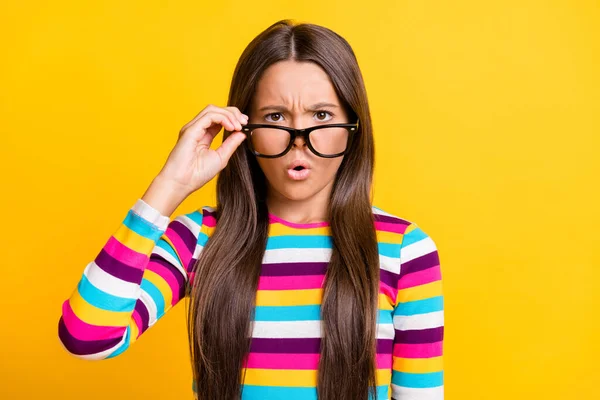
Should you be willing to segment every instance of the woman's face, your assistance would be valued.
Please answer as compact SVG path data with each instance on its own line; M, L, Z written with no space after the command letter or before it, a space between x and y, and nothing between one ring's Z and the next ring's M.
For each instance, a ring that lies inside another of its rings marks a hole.
M249 124L257 123L279 125L301 129L317 125L336 123L348 123L348 117L340 102L328 75L320 66L311 62L299 62L290 60L276 63L267 68L258 83L249 113ZM319 194L329 196L336 173L344 157L326 158L320 157L310 151L303 137L296 137L291 150L282 157L274 158L257 157L258 162L267 179L269 194L283 200L307 200ZM298 159L308 164L308 171L298 172L290 171L290 164Z

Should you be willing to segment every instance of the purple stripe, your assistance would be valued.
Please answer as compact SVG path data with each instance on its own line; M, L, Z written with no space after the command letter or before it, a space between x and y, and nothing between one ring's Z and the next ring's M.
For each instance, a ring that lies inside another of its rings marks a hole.
M442 325L441 327L419 330L409 330L405 331L395 330L395 339L397 343L412 344L418 344L438 342L443 340L444 332L444 328Z
M134 268L126 264L115 258L108 253L103 248L94 261L105 272L121 280L137 284L141 284L143 274L143 270L138 268Z
M143 302L141 300L137 300L134 310L137 311L140 317L142 322L142 326L140 330L139 335L140 335L145 331L148 329L149 317L148 311L145 306Z
M189 252L193 254L197 241L197 239L191 231L184 224L177 220L173 220L169 226L182 240L187 248Z
M263 263L262 265L261 276L282 276L305 275L325 275L328 264L327 262L291 262L289 263Z
M411 224L411 222L403 219L401 218L383 215L373 213L375 222L380 222L393 223L407 226Z
M430 253L420 256L410 261L406 262L401 265L400 279L407 274L424 270L439 265L439 256L437 250L435 250Z
M303 354L320 354L321 338L252 338L250 352L257 353L280 353ZM377 339L376 344L376 350L378 354L391 354L393 350L393 339Z
M75 338L68 332L62 316L59 318L59 327L58 334L61 341L70 352L77 355L95 354L112 348L116 346L121 342L122 338L107 339L101 340L85 341Z
M210 211L204 208L202 208L202 213L204 218L205 217L210 216L215 218L216 220L216 211Z
M186 271L188 274L188 279L193 269L195 266L196 261L197 263L197 258L192 257L190 260L189 264L186 269Z
M380 269L380 280L392 288L397 288L398 286L399 275L384 269Z

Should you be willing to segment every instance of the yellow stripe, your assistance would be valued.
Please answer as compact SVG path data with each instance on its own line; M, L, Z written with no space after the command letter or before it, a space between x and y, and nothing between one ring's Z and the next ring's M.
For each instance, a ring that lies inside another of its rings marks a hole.
M381 293L379 293L378 298L378 305L379 309L384 310L392 310L394 309L394 305L390 298L386 295Z
M152 251L155 245L154 241L150 239L140 235L134 231L130 229L124 224L122 224L113 235L115 239L125 246L139 253L149 255Z
M437 281L405 289L399 290L397 299L398 303L425 299L434 297L442 295L442 284L441 279Z
M130 322L132 312L120 312L104 310L90 304L81 297L78 290L75 290L69 300L71 308L77 317L88 324L102 326L109 326L126 327Z
M165 303L165 308L164 312L168 311L171 307L173 292L172 294L171 288L165 280L159 274L149 269L145 269L143 277L156 286L159 290L163 296Z
M393 369L397 371L411 373L425 373L438 372L443 370L443 357L439 356L438 357L426 358L407 358L393 357Z
M248 385L271 386L309 387L315 387L317 383L318 370L301 370L267 369L261 369L247 368L244 383ZM378 383L389 382L391 379L391 370L387 369L378 369L376 372L376 378Z
M376 230L376 233L377 241L381 243L400 244L402 243L403 238L403 234L393 232L383 231Z
M417 229L417 225L415 223L411 223L406 229L404 233L404 235L405 235Z
M331 236L331 231L329 227L319 227L302 229L302 230L295 229L279 223L272 223L269 227L269 236L279 236L288 235L301 236L314 235Z
M131 331L129 344L131 345L132 344L136 341L139 334L139 329L133 318L132 318L129 325Z
M256 306L280 306L303 305L310 305L321 304L323 289L303 289L301 290L257 290L256 301Z

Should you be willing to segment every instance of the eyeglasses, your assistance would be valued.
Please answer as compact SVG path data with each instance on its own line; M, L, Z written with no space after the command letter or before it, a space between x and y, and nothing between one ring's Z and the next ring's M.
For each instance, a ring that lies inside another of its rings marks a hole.
M303 136L310 150L319 157L332 158L341 156L347 153L351 146L354 134L358 131L359 121L355 123L343 123L319 125L301 129L297 129L284 126L264 124L249 124L242 126L242 130L247 136L246 144L255 156L269 158L282 157L290 151L297 136Z

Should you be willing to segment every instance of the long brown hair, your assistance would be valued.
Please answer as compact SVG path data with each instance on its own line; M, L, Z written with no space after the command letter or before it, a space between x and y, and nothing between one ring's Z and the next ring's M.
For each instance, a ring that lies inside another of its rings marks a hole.
M289 20L281 20L270 26L251 41L242 54L234 71L227 105L236 106L247 115L257 83L265 69L277 61L290 60L314 62L326 71L352 123L359 119L359 131L354 138L350 152L345 155L336 175L328 209L328 214L332 238L332 253L325 277L322 305L323 334L318 375L318 398L322 400L353 400L369 398L369 390L376 399L376 331L379 285L379 259L371 206L374 151L371 120L364 83L355 54L346 40L328 28L312 24L294 24ZM190 290L191 305L188 315L188 331L195 384L199 399L240 399L243 377L241 373L251 342L251 323L254 318L255 297L268 235L268 215L265 177L254 156L242 142L218 177L217 184L216 227L192 269L196 272ZM225 130L223 141L232 132Z

